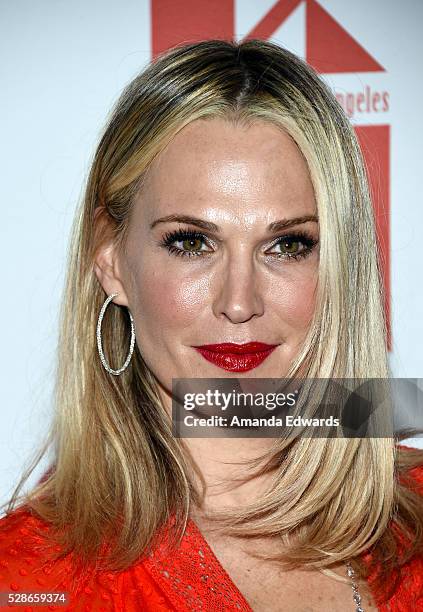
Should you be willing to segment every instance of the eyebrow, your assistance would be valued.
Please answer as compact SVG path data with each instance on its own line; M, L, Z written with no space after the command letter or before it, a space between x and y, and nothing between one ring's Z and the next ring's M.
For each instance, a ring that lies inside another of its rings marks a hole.
M194 225L200 228L219 234L221 231L217 225L211 222L193 216L177 214L171 214L157 219L151 223L150 228L151 230L157 225L161 223L174 222L184 223ZM303 215L303 216L287 219L283 219L270 223L267 228L267 231L272 232L276 232L295 225L303 224L307 222L318 222L318 217L315 215Z

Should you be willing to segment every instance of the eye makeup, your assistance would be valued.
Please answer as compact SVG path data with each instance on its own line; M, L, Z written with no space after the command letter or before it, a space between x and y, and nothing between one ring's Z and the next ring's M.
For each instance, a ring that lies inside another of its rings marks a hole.
M277 238L270 248L277 247L288 249L284 252L283 251L276 253L266 253L266 256L274 257L285 260L289 262L293 261L297 261L310 255L318 243L318 240L314 238L311 234L303 230L299 231L292 231L284 235ZM303 245L299 250L291 251L292 247L298 245Z
M187 245L183 248L174 246L173 242L190 243L190 245L200 242L204 244L208 244L208 238L201 232L190 230L179 229L165 234L162 239L159 245L167 249L169 253L178 256L189 256L187 257L199 256L204 257L204 255L212 254L212 251L192 250L185 250Z
M184 229L178 229L165 234L158 245L168 250L168 254L183 257L207 257L213 254L212 242L204 233L192 230ZM275 239L270 248L278 247L287 250L278 252L266 252L265 256L290 262L305 258L313 251L318 242L312 235L305 231L292 231ZM203 246L209 247L209 250L202 250ZM180 243L182 246L177 246L173 243Z

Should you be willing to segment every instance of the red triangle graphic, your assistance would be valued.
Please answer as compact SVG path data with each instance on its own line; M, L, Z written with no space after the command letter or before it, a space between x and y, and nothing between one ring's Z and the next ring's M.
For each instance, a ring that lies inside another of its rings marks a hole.
M325 10L314 0L308 0L306 12L306 60L320 73L370 72L386 70Z

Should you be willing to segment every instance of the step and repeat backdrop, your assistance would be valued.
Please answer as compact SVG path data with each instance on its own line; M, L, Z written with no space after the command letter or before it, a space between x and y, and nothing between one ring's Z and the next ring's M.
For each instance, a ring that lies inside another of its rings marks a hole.
M330 85L354 126L366 160L375 209L382 259L392 376L423 379L423 256L421 246L423 231L422 78L423 43L419 25L423 22L423 3L418 0L393 1L292 0L75 0L71 3L49 0L1 2L2 137L2 260L3 288L0 306L2 318L2 377L3 399L0 433L0 503L4 502L44 436L51 418L51 398L54 376L58 314L66 262L66 251L72 218L83 189L98 135L112 106L122 89L154 56L176 44L208 38L258 38L279 43L308 61ZM40 477L48 462L48 454L33 474L31 483ZM405 402L397 424L406 426L410 420ZM421 437L407 443L423 447Z

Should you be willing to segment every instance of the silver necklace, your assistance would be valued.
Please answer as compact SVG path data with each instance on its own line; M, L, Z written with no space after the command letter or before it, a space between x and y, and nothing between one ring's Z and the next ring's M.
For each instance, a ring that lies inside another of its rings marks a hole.
M350 563L346 562L345 564L347 569L347 575L351 580L351 584L353 592L353 598L356 605L356 612L364 612L364 610L361 606L361 597L359 593L358 587L354 579L355 577L355 573Z

